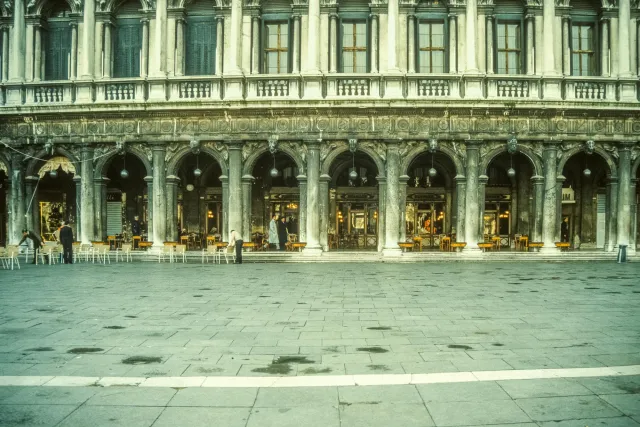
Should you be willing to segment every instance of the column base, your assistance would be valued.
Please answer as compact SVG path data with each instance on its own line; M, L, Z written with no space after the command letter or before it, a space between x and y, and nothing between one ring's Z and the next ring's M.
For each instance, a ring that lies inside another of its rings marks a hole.
M383 256L388 257L398 257L402 256L402 250L398 247L396 248L383 248L382 253Z
M481 249L476 246L474 247L467 245L466 247L462 249L461 253L465 256L470 257L481 257L483 253Z
M319 246L317 247L305 247L302 252L303 257L304 256L321 256L323 252L322 248Z
M560 252L559 248L555 247L555 245L549 245L551 246L546 245L542 247L540 247L538 252L540 253L547 254L559 254Z

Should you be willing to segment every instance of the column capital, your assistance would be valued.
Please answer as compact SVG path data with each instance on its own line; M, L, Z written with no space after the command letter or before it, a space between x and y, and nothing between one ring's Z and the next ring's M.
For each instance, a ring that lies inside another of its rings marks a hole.
M94 183L106 185L106 184L112 180L107 177L103 176L99 176L101 177L94 177Z
M488 182L489 177L486 175L480 175L478 178L479 185L486 185Z
M465 144L467 150L479 150L481 145L483 142L483 140L475 140L469 139L462 142Z
M246 174L248 175L243 175L241 179L243 183L244 184L253 183L254 180L255 182L255 177L251 176L253 175Z
M93 153L95 148L88 144L84 144L86 145L82 145L80 150L82 154L83 153Z
M632 150L635 146L636 144L635 142L627 141L621 141L618 145L618 151L628 151Z
M224 144L227 145L228 150L242 150L244 143L244 141L240 140L230 140L228 141L224 141Z
M557 175L556 180L557 183L564 183L564 182L566 179L567 178L563 175Z
M544 184L544 177L539 175L535 175L531 177L531 181L535 184L534 185L540 184L540 185Z
M402 184L406 185L410 178L408 175L401 175L399 178L399 182Z
M319 150L323 140L322 138L306 138L302 141L307 145L308 149Z
M296 178L299 182L302 186L302 184L306 185L307 180L307 176L302 174L297 176L296 177Z
M606 184L607 186L612 185L617 185L618 183L618 177L616 176L608 176L606 182Z
M170 175L166 177L166 181L167 185L178 185L180 181L181 181L179 177L174 175Z
M454 178L454 182L455 180L456 184L461 183L466 183L467 178L466 177L466 176L458 174Z
M546 150L557 150L557 149L563 141L559 140L545 140L541 143L543 144L543 149Z
M228 183L229 176L223 174L219 178L223 185L229 184Z
M148 184L152 184L153 182L153 177L151 176L146 176L142 179Z
M152 151L157 152L165 152L166 150L166 145L163 143L149 143L150 147L151 147Z
M37 176L28 176L24 178L26 182L31 183L37 182L39 179L39 177Z
M377 180L379 184L384 185L386 185L386 176L382 176L378 175L380 176L376 176L376 180Z
M327 174L321 174L319 178L320 182L330 182L331 180L331 176Z

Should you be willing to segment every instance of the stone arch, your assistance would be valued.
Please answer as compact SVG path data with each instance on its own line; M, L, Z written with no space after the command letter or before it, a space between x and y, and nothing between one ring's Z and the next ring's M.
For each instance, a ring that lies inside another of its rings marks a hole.
M637 175L638 170L640 166L640 156L638 156L632 165L631 175L631 179L635 179L635 178Z
M525 146L519 144L517 153L520 153L527 157L533 167L533 176L541 176L543 173L542 161L531 149ZM480 164L479 171L480 175L487 175L487 169L490 163L499 155L503 153L507 152L506 147L498 147L485 155Z
M335 159L334 160L332 166L336 165L335 166L333 175L331 177L330 183L332 188L335 188L337 185L337 181L343 171L351 167L352 163L351 159L336 164ZM373 158L367 155L368 158L367 161L377 167L376 163ZM383 176L378 168L376 176L376 178ZM376 181L374 186L377 185L377 181Z
M36 153L33 157L28 163L26 170L26 176L32 176L36 175L38 171L36 169L40 161L45 160L45 156L50 158L57 154L64 156L72 162L79 177L81 173L81 160L74 154L70 151L64 148L60 147L54 147L53 155L49 156L46 150L42 150Z
M333 163L339 155L345 152L349 151L347 146L345 144L344 146L336 148L330 152L322 163L321 168L320 174L329 175L330 169ZM370 157L377 167L379 176L384 176L385 168L385 161L373 150L368 147L358 144L357 150L366 154Z
M97 0L96 8L96 12L115 12L120 5L127 0ZM137 0L140 4L142 9L146 11L152 10L154 9L152 0ZM84 1L90 1L86 0Z
M455 173L451 174L446 173L442 173L442 171L450 171L446 164L438 160L434 160L434 168L438 171L439 175L441 172L445 182L445 189L452 189L455 184L454 179L456 175ZM407 172L404 176L409 176ZM406 171L409 172L409 170Z
M407 175L409 167L416 158L425 152L428 152L428 145L422 145L413 149L402 159L401 170L401 175ZM454 175L458 175L465 176L465 169L461 160L451 148L445 146L439 145L437 150L447 155L454 165L455 168Z
M187 155L192 153L191 149L188 145L179 149L169 160L166 165L167 176L177 176L182 162ZM221 153L210 147L201 144L200 151L210 155L218 163L224 175L227 170L227 164Z
M243 176L252 175L255 166L259 158L266 153L269 153L268 144L265 143L251 153L244 162L243 169ZM287 154L295 163L301 173L305 171L305 166L304 162L299 154L289 146L281 144L276 145L277 150Z
M11 163L9 159L2 153L0 153L0 169L4 169L6 172L7 177L10 178L11 174Z
M30 15L36 15L41 16L46 6L50 6L52 0L36 0L31 6L27 5L27 13ZM71 0L61 0L69 6L72 13L82 13L83 9L82 2L75 1Z
M617 179L617 166L615 161L611 155L605 151L602 147L596 146L593 152L601 157L609 167L610 176ZM557 174L561 176L563 171L567 161L573 156L578 153L584 151L584 147L582 145L578 145L563 153L561 157L558 162L557 169Z
M115 150L110 154L99 158L94 168L94 178L100 178L106 175L106 170L110 165L112 160L117 156L122 154ZM133 155L140 160L143 164L145 168L147 176L152 176L152 168L151 164L145 154L141 151L135 148L125 146L125 152Z

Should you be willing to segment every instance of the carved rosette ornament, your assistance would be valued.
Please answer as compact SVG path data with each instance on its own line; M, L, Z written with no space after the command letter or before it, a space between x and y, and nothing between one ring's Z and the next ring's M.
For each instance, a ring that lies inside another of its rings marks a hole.
M190 139L190 149L193 154L199 154L200 152L201 147L200 146L200 141L196 139L192 139L191 141Z

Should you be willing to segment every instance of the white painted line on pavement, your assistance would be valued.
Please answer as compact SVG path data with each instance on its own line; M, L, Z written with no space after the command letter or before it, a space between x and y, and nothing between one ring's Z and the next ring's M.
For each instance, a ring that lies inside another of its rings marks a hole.
M175 387L216 388L260 388L305 387L397 385L453 383L537 379L573 378L584 377L604 377L640 375L640 365L605 367L522 370L482 371L419 374L340 375L234 377L229 376L197 377L92 377L70 376L0 376L0 386L58 386L79 387L92 385L105 387L116 386L150 387L163 388Z

